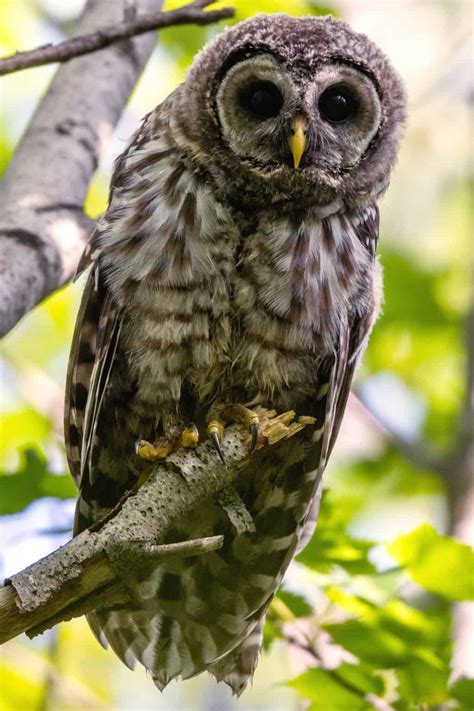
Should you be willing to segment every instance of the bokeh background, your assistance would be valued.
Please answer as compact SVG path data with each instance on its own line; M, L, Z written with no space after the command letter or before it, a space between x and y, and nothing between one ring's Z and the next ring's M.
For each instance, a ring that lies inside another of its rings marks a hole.
M25 636L5 645L0 653L0 710L147 709L224 711L228 709L285 711L301 709L472 709L474 701L467 676L474 675L472 611L465 600L473 597L472 559L465 543L472 542L472 469L456 455L468 442L466 391L468 380L468 315L472 293L472 115L472 3L468 0L328 0L322 4L297 0L231 0L239 19L263 11L297 15L331 13L349 21L355 29L365 32L383 48L405 79L409 98L407 129L395 175L382 205L380 252L385 272L385 308L368 346L337 446L325 476L326 491L320 525L309 547L287 573L283 591L270 613L265 648L251 687L237 703L225 687L203 676L185 683L173 683L161 696L141 668L132 673L95 642L83 618L60 626L30 642ZM62 289L23 319L1 345L0 488L0 578L16 572L70 538L75 492L65 464L62 428L62 405L67 359L82 283ZM185 27L165 30L113 137L107 146L89 192L85 210L94 218L105 209L112 163L143 116L179 84L195 53L219 28ZM0 0L0 55L65 38L84 5L84 0ZM3 169L56 68L41 67L2 78L0 85L0 173Z

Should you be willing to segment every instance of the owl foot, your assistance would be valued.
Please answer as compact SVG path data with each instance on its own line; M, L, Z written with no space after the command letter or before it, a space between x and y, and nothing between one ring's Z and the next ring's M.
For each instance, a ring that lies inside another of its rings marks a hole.
M257 414L243 405L237 404L218 404L212 407L207 417L207 432L210 438L213 440L214 446L222 462L225 464L225 460L221 446L221 441L223 437L225 426L234 423L244 424L251 435L251 441L250 452L254 449L257 443L259 431L259 419Z
M163 459L180 448L195 448L199 441L199 434L195 425L191 423L177 433L168 436L164 436L157 439L152 443L146 440L140 439L136 441L135 447L137 455L147 460L159 460Z

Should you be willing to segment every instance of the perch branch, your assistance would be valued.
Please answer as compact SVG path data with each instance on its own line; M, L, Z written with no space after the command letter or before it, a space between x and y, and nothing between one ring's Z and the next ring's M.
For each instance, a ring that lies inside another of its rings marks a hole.
M25 69L58 62L62 63L71 59L77 57L106 48L118 41L138 36L153 31L167 27L188 24L206 25L233 16L234 12L232 8L225 8L218 10L204 11L205 7L211 4L216 0L204 0L200 2L193 2L177 9L165 12L161 11L151 12L147 14L124 19L120 22L87 34L83 34L66 40L55 45L49 44L30 50L16 53L0 59L0 76Z
M264 456L271 447L298 448L300 461L306 457L307 447L299 446L295 439L301 440L308 436L303 430L315 422L314 418L303 417L295 421L293 411L276 417L276 412L260 410L260 435L257 450L249 456L249 435L236 425L226 430L223 443L228 466L223 465L210 443L206 441L195 450L180 450L157 465L145 483L127 495L110 515L57 550L9 579L0 591L0 642L4 642L23 632L32 637L62 620L67 620L93 610L124 603L128 601L127 574L131 567L143 565L149 558L198 555L220 547L224 541L221 536L159 546L169 530L188 513L199 511L203 503L229 489L238 475L243 476L247 466L255 467L254 456ZM225 510L232 525L241 513L243 502L237 500L234 515L230 509L232 502L228 498Z

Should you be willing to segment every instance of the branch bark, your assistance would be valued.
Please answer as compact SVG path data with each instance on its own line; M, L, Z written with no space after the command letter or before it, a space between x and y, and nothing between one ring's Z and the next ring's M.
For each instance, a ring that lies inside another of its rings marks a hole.
M61 63L80 56L106 48L120 40L127 39L152 31L171 26L190 24L206 25L233 16L234 12L230 7L206 12L202 10L216 0L202 0L193 2L183 7L167 12L158 11L147 14L129 18L125 17L122 21L88 34L83 34L54 45L49 44L9 56L0 59L0 76L21 70L57 62Z
M59 68L46 94L40 103L5 173L0 192L0 337L6 334L28 311L71 278L94 224L83 212L83 205L90 181L96 169L99 155L121 115L123 108L155 45L156 34L137 24L145 34L118 41L103 50L82 56ZM157 13L162 0L135 0L136 17L124 16L125 4L120 1L89 0L75 32L76 39L69 42L77 43L79 37L101 35L101 28L115 27L124 31L132 21L140 22L140 17L161 16L161 22L165 13ZM204 13L199 9L210 3L203 0L195 3L191 14L210 22L209 13Z
M226 430L223 443L228 466L223 465L211 444L207 440L195 450L180 450L155 467L147 481L122 500L111 515L98 524L82 533L58 550L10 578L0 590L0 644L23 632L32 637L62 620L67 620L93 610L126 603L129 598L127 579L133 566L140 566L148 558L196 555L221 547L222 536L162 546L158 545L169 529L190 512L198 511L203 503L214 497L221 501L233 529L242 531L242 526L251 527L242 511L250 515L232 484L238 476L246 477L255 467L255 457L260 457L258 466L274 467L273 448L279 447L282 461L303 462L309 450L305 443L315 421L311 416L294 420L294 411L277 416L275 412L261 410L260 415L260 436L257 451L248 454L249 436L241 427L233 426ZM273 454L266 462L265 457L271 449ZM221 496L231 490L233 496Z

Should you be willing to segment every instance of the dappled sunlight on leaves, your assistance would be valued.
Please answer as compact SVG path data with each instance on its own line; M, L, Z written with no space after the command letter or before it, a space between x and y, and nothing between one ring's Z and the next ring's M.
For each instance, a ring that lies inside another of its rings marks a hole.
M474 554L470 546L445 536L439 535L431 525L425 524L408 534L401 536L387 546L390 553L399 563L406 567L414 581L428 590L450 600L474 600Z

